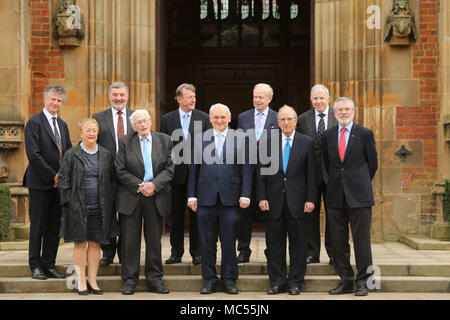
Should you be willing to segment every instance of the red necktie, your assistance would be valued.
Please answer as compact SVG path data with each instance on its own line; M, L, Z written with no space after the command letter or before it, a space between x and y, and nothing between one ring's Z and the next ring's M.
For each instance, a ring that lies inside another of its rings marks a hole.
M345 133L347 129L346 128L342 128L339 141L339 152L340 158L342 163L343 162L345 153L346 145Z
M119 138L125 135L124 130L124 126L122 114L122 111L118 111L117 113L118 115L117 132L118 138Z

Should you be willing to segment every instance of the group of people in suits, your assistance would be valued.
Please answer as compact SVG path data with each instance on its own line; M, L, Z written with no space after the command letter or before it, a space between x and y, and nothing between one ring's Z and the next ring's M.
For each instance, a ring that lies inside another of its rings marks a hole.
M111 85L108 91L111 107L80 123L80 144L73 148L66 123L57 116L66 97L63 87L50 85L44 93L44 111L29 120L25 128L25 144L29 162L23 182L30 189L30 237L29 262L33 279L64 278L54 266L60 236L74 244L74 261L77 268L79 294L103 294L96 281L98 266L112 264L116 253L122 266L123 294L133 294L138 284L142 226L145 240L145 274L149 291L163 294L170 292L162 280L161 238L164 217L170 217L170 234L171 254L165 264L180 263L184 252L185 211L189 212L189 250L193 264L201 264L204 283L199 293L208 294L216 292L219 282L227 294L237 294L238 263L249 262L252 222L256 210L262 211L266 218L266 253L270 285L268 294L288 293L295 296L301 292L308 263L318 263L320 252L320 207L323 196L326 211L325 245L330 260L341 279L339 286L328 293L367 295L368 267L372 265L370 241L371 208L374 204L371 181L377 169L377 154L372 131L353 123L356 108L350 98L336 98L334 109L329 106L330 97L328 89L322 85L315 85L311 91L312 109L298 116L292 107L285 105L276 112L269 105L273 97L271 85L260 83L253 88L253 108L238 115L238 130L230 129L231 111L226 105L218 103L210 107L209 114L196 109L196 88L190 84L182 84L176 89L175 98L179 108L162 116L159 132L152 131L151 117L146 110L127 110L128 88L119 82ZM356 280L350 263L349 222L352 230L358 274ZM216 269L217 239L221 242L222 259L219 279ZM289 241L290 268L288 273L286 260L287 237ZM270 163L260 161L260 153L266 151ZM87 263L89 269L87 280L84 271ZM182 150L174 158L173 149ZM275 170L269 173L267 169L274 164ZM100 260L100 245L104 255Z

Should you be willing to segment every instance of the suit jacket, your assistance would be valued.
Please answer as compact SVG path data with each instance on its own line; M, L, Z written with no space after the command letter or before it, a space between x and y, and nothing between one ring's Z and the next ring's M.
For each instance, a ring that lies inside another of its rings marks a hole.
M326 198L328 208L343 208L344 196L348 204L351 208L369 207L374 205L374 199L371 181L376 173L378 167L377 154L374 137L372 131L366 128L353 123L343 162L341 162L338 149L338 125L323 132L321 137L322 145L322 153L325 166L328 172L327 199Z
M255 129L255 108L246 111L239 114L238 117L238 122L237 127L238 129L242 129L245 131L249 129ZM267 117L265 122L264 129L277 129L279 128L277 118L277 112L273 110L269 107L269 109Z
M206 163L202 156L201 164L197 164L193 161L190 167L187 192L188 198L196 197L199 206L213 206L217 204L219 199L224 206L239 206L239 198L244 197L251 198L252 186L252 171L251 167L245 160L243 164L238 163L238 155L245 153L244 135L229 128L224 144L222 154L223 160L220 164L215 162L211 164ZM205 149L213 147L213 155L215 158L214 136L212 139L207 141L202 140L202 144L201 148L196 148L195 152L203 154ZM211 129L203 134L211 134ZM233 153L235 159L229 159Z
M59 168L59 152L54 133L44 113L40 113L32 117L27 123L24 131L26 152L29 163L26 170L23 181L23 185L33 189L44 190L52 189L54 184L54 178L58 172ZM63 153L72 147L68 128L66 123L59 117L57 117L58 129L60 133Z
M121 213L127 215L133 214L140 195L138 192L139 184L142 183L145 171L138 132L134 132L119 139L119 150L115 159L116 177L119 183L116 199L116 210ZM172 144L170 137L166 134L155 132L151 132L152 141L151 148L151 152L154 178L152 181L158 190L154 196L154 198L158 212L162 216L169 216L171 208L171 192L170 181L172 180L174 171L174 165L171 158Z
M99 131L97 140L98 144L109 150L114 159L116 155L116 136L114 128L113 117L111 108L107 109L107 110L94 114L93 117L99 124ZM126 118L127 124L127 130L126 134L130 134L135 131L132 128L129 118L134 111L127 108L126 111L126 115L121 115Z
M268 200L270 209L267 218L272 219L278 219L282 212L284 200L285 197L291 214L295 218L303 218L307 215L304 211L304 206L305 202L315 202L316 196L316 184L315 161L313 139L305 135L295 132L287 168L285 173L283 172L282 143L282 134L280 129L279 132L278 159L272 159L272 161L278 161L279 165L277 173L273 175L261 175L261 165L257 171L257 176L258 182L256 188L256 197L258 202L262 200ZM269 140L268 146L272 145ZM270 151L270 155L274 154Z
M324 166L323 160L321 152L321 142L320 137L317 132L316 126L316 122L315 109L311 109L299 115L298 119L297 130L301 133L308 136L312 137L314 142L314 147L316 162L316 177L317 185L319 186L323 183L327 184L328 178L328 174ZM328 123L327 128L335 127L338 123L334 115L334 109L331 107L329 107L328 116Z
M160 132L167 134L171 136L174 131L178 129L183 129L180 121L179 108L162 116L160 126ZM206 130L211 128L211 125L208 114L200 110L194 109L192 113L191 119L189 127L189 133L190 137L194 137L194 122L198 121L201 122L201 128L202 132L206 131ZM174 177L171 184L186 184L188 177L189 173L189 169L188 164L182 163L175 166L175 170ZM176 140L172 140L175 148L179 143L188 143L189 141L183 138ZM193 147L192 138L191 143L191 150L193 150Z

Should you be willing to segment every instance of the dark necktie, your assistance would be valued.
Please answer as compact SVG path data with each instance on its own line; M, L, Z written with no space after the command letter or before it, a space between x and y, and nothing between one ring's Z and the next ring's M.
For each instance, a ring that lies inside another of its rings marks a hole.
M124 130L124 126L122 114L122 111L118 111L117 113L118 115L117 132L117 134L118 138L119 138L125 135Z
M318 115L320 118L318 125L318 135L320 136L323 131L325 131L325 123L324 118L325 114L321 113L318 114Z
M54 133L57 145L59 152L59 163L61 163L62 155L62 145L61 138L59 132L57 128L57 122L56 117L52 117L53 123Z

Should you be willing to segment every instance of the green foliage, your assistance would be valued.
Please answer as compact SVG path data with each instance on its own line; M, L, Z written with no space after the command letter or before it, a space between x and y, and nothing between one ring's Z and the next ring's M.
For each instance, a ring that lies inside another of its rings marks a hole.
M9 236L11 217L11 200L10 187L5 184L0 184L0 241L9 241Z
M445 193L443 201L444 216L447 215L447 221L449 221L450 223L450 180L446 180L445 185Z

